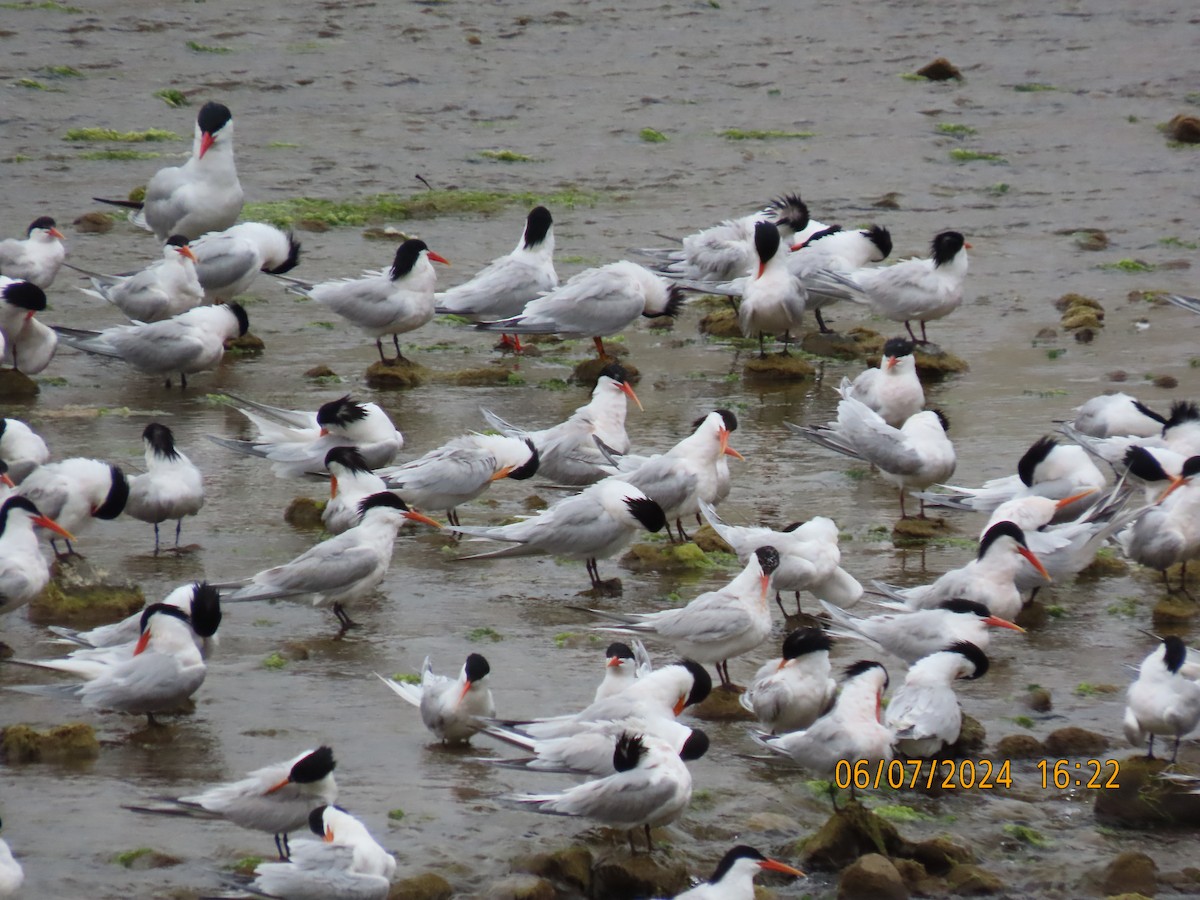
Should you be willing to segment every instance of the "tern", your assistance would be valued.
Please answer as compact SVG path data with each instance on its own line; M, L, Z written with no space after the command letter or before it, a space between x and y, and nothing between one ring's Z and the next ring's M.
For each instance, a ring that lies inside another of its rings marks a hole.
M807 292L800 280L788 270L786 258L787 248L782 246L778 227L769 222L759 222L755 224L754 245L757 258L757 267L745 283L738 311L739 326L744 336L752 337L757 333L760 349L760 358L765 358L764 333L781 336L785 355L791 332L799 330L806 304Z
M27 374L36 374L43 370L53 356L56 339L52 339L47 355L45 328L34 319L35 313L45 310L47 301L43 290L30 282L0 276L0 356L0 360Z
M132 275L126 276L95 275L91 277L92 289L79 288L84 293L112 303L131 320L138 323L148 323L166 320L199 306L205 298L196 270L196 257L186 238L181 235L172 235L164 245L162 259Z
M484 728L486 723L481 720L495 717L495 703L489 687L481 682L490 672L490 664L481 654L473 653L468 656L457 678L434 674L429 656L424 659L419 685L395 681L376 674L381 681L403 700L419 708L424 725L444 743L468 742L473 735Z
M621 693L638 679L650 673L653 669L649 656L640 640L635 639L632 646L623 642L613 642L606 648L604 676L594 695L594 701L598 702Z
M49 288L61 267L66 254L65 235L57 228L54 218L43 216L34 220L29 226L24 240L10 239L0 241L0 274L9 278L27 281L44 290Z
M457 315L477 322L505 318L516 315L533 299L558 287L558 277L553 264L554 240L552 215L545 207L537 206L528 214L521 238L512 252L494 260L467 282L436 294L436 313ZM502 341L520 351L519 339L511 343L506 335Z
M217 368L224 354L226 341L244 335L249 327L248 315L238 302L213 306L196 307L172 318L153 323L116 326L100 332L72 329L60 326L55 327L60 339L69 346L93 354L120 359L144 374L166 376L165 383L169 388L172 373L179 372L182 387L187 388L187 375Z
M874 225L867 229L843 231L834 227L811 235L805 242L795 244L787 258L788 270L805 284L807 291L806 309L812 309L821 334L833 333L824 321L821 310L832 303L853 298L845 287L828 283L828 279L817 280L824 271L849 273L885 259L890 255L893 246L890 232L882 226Z
M639 489L624 481L608 478L577 494L563 499L535 517L508 525L493 527L454 527L455 531L475 537L510 543L511 547L460 558L473 559L547 554L585 561L593 589L601 584L596 561L615 555L630 543L637 529L642 528L653 533L663 529L668 522L662 508Z
M880 367L867 369L851 381L844 377L838 389L842 398L854 398L878 413L889 426L900 428L910 417L924 409L925 396L916 368L913 342L904 338L893 338L884 343Z
M226 598L226 602L248 602L286 597L311 596L314 607L331 607L343 631L356 624L350 619L347 608L352 602L367 595L381 583L389 568L397 532L407 519L440 528L438 523L415 511L410 511L404 501L389 491L369 496L360 503L360 524L328 540L317 544L290 562L260 572L249 578L217 585L221 589L234 589Z
M1159 435L1167 419L1130 395L1122 392L1095 396L1075 409L1076 417L1071 423L1078 432L1095 438L1106 438L1116 436L1151 437Z
M527 480L537 473L540 459L532 440L474 433L456 438L417 459L401 465L381 469L377 472L389 489L400 491L417 508L445 510L451 526L460 525L455 507L477 498L495 482L502 479Z
M781 658L769 660L760 667L751 685L739 698L741 705L753 714L772 735L805 729L832 706L837 692L837 682L831 675L829 652L833 644L832 638L819 627L804 627L793 631L783 640Z
M1175 740L1172 762L1176 759L1181 739L1200 725L1200 682L1186 676L1183 671L1189 650L1181 639L1175 636L1168 636L1141 662L1137 677L1128 690L1123 726L1126 738L1132 746L1147 745L1149 758L1153 758L1153 741L1155 735L1174 736Z
M322 521L330 534L339 534L357 525L360 519L359 504L369 496L388 489L382 478L370 471L362 454L354 447L335 447L326 454L324 465L331 475L330 484L330 496L321 515Z
M243 828L273 834L279 858L283 860L289 857L288 833L305 826L313 808L334 803L337 797L337 786L333 774L336 764L330 747L322 746L304 752L293 758L254 770L239 780L214 786L192 796L152 798L160 805L127 805L122 807L136 812L226 820Z
M0 837L0 897L14 896L24 882L24 873L21 865L14 857L6 841Z
M41 552L38 536L33 530L35 526L50 529L68 540L73 538L72 534L50 518L42 514L34 503L27 498L19 496L9 496L0 506L0 614L6 614L16 610L41 594L49 581L50 573L49 565Z
M1162 572L1164 582L1168 581L1167 570L1177 563L1181 566L1179 590L1190 597L1187 587L1187 562L1200 556L1200 479L1200 456L1193 456L1184 462L1179 475L1168 479L1169 485L1158 500L1141 514L1128 530L1119 535L1118 540L1127 556L1139 563Z
M15 484L19 484L35 469L49 460L50 454L44 440L25 423L21 420L9 417L0 419L0 457L8 466L8 476Z
M904 502L906 489L925 488L951 477L956 465L955 449L947 436L945 416L936 410L926 410L913 415L898 429L889 425L875 412L858 400L847 398L838 403L838 422L822 427L805 427L784 423L790 430L826 448L875 465L883 478L899 488L901 518L907 518ZM924 516L924 500L921 500L921 515Z
M508 436L531 440L538 451L539 459L538 476L558 484L573 485L591 484L605 477L606 458L599 450L593 439L597 438L618 454L627 454L630 444L625 428L627 398L632 399L641 410L641 404L628 381L628 373L621 365L613 363L605 367L598 378L589 403L579 408L565 421L553 427L536 431L526 431L505 421L487 409L481 410L490 425Z
M906 758L931 757L958 741L962 723L962 711L953 689L953 682L958 679L976 680L987 673L989 666L988 657L974 644L964 641L955 643L914 663L907 674L904 683L892 696L886 711L885 723L896 735L895 750Z
M1149 452L1163 465L1170 466L1179 464L1188 457L1200 454L1200 404L1189 401L1177 401L1172 404L1158 435L1148 437L1114 436L1106 438L1095 438L1082 433L1069 424L1064 424L1060 430L1094 456L1107 462L1120 473L1130 466L1129 453L1134 450Z
M95 459L73 458L41 466L29 475L19 487L18 493L33 502L43 514L59 523L65 529L77 536L93 519L108 520L116 519L126 507L130 491L128 480L120 468ZM68 539L68 553L72 552Z
M209 436L215 443L241 453L271 460L274 473L280 477L298 477L308 473L320 473L325 467L324 462L331 449L350 446L358 451L369 468L374 469L390 464L404 444L404 439L384 410L375 403L360 403L349 394L323 404L314 412L282 409L232 395L227 395L229 403L251 421L257 436L250 440L239 440Z
M292 845L289 862L260 863L256 868L252 888L261 895L296 900L334 900L339 897L357 900L386 900L390 890L390 880L396 869L396 859L379 845L361 822L340 807L328 805L312 809L308 817L309 829L322 840L298 840Z
M529 302L518 315L476 325L477 330L510 334L554 334L592 338L600 359L610 360L601 338L617 334L640 317L649 318L676 316L685 300L680 290L646 268L629 261L620 261L578 273L558 288Z
M143 201L94 199L140 212L133 220L152 231L163 241L175 233L193 239L211 231L220 231L233 225L243 207L243 194L236 170L233 147L234 126L231 111L222 104L210 100L199 111L194 130L192 155L183 166L161 169L148 182Z
M364 277L311 284L279 275L290 283L289 291L315 300L375 339L381 362L386 364L404 361L397 336L423 326L433 318L435 305L434 292L437 277L432 262L450 265L446 259L428 248L424 240L408 239L399 246L389 269L364 273ZM382 337L391 335L397 357L390 361L383 354Z
M299 264L301 245L292 235L265 223L244 222L221 231L208 233L189 243L195 258L195 272L207 303L225 302L245 292L260 273L279 275L287 274Z
M990 644L990 628L998 627L1024 633L1025 629L995 615L982 603L964 599L946 599L933 608L912 611L905 606L899 613L888 613L867 617L855 616L831 604L822 602L822 607L838 627L829 632L835 636L864 640L911 664L953 643L968 642L984 651Z
M738 845L727 851L718 864L712 876L705 882L675 896L675 900L755 900L754 878L762 871L774 871L797 877L805 877L802 871L765 856L755 849L746 845Z
M768 602L773 574L779 565L779 553L771 546L757 548L741 573L720 590L703 593L683 607L650 613L620 614L591 609L589 613L624 623L619 626L603 626L603 630L641 636L652 635L667 643L680 654L695 661L714 664L723 689L734 690L728 671L728 660L756 649L769 635L773 624Z
M175 544L178 548L183 518L196 515L204 505L204 492L203 479L199 469L176 447L172 430L159 423L150 423L143 431L147 472L129 479L129 495L124 512L132 517L155 525L155 554L159 551L159 524L165 521L176 519Z

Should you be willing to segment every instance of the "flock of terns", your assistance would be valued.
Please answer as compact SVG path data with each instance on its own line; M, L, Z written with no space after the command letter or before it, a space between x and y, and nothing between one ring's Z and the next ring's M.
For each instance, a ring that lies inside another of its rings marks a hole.
M353 626L352 605L382 584L402 527L442 528L501 546L465 560L543 553L584 562L593 588L606 588L597 567L645 531L687 541L686 523L708 521L744 566L729 583L676 608L647 612L579 607L614 635L593 702L574 713L529 722L497 719L484 656L472 653L456 677L437 675L427 659L418 684L381 678L443 742L462 742L481 733L521 749L523 757L490 762L528 772L572 773L590 779L563 791L506 795L498 804L587 819L633 832L673 822L687 810L693 789L687 763L707 753L709 737L676 718L714 689L707 665L730 691L729 660L757 652L774 632L772 597L784 613L782 593L813 593L829 621L793 630L739 699L762 725L755 742L819 775L842 761L936 756L957 741L963 717L954 684L986 675L993 628L1011 631L1029 593L1080 572L1106 544L1164 574L1196 558L1200 548L1200 407L1179 401L1164 416L1123 393L1094 398L1062 429L1072 443L1044 437L1028 449L1013 475L975 488L948 485L957 462L944 415L926 407L914 355L932 322L961 305L969 245L957 231L937 234L930 257L877 267L891 252L891 236L880 226L846 231L812 221L796 196L690 236L677 248L642 251L651 267L624 260L585 271L558 285L551 212L531 210L516 248L461 285L437 293L433 263L447 262L418 238L402 242L389 268L357 278L308 284L293 277L301 249L292 236L263 223L236 223L243 201L234 164L232 114L211 102L198 113L191 159L154 175L141 202L122 201L164 244L160 261L126 276L91 273L88 293L111 303L132 321L97 332L43 325L36 317L65 258L63 236L49 217L34 220L25 239L0 242L0 341L5 362L30 375L50 365L59 344L114 358L167 381L212 369L249 322L236 298L263 272L324 305L374 339L382 362L402 360L399 338L444 312L469 319L519 353L522 334L591 337L605 365L588 403L563 422L537 431L486 411L482 429L397 465L404 438L380 406L345 395L310 410L290 410L231 395L255 436L211 438L232 451L264 459L280 478L328 476L331 496L321 518L331 537L288 562L237 580L184 585L123 622L83 632L51 629L72 650L66 658L9 661L74 676L71 682L9 688L148 717L171 712L201 688L224 606L297 596L333 613L342 632ZM647 457L632 453L624 413L637 394L602 342L640 318L676 315L690 291L734 298L745 336L789 342L809 310L826 331L822 309L835 302L859 303L906 327L907 336L886 341L879 366L841 383L836 422L788 428L824 448L867 463L905 499L988 514L975 557L926 586L870 585L884 611L864 616L845 610L867 591L841 564L837 524L823 515L780 529L727 525L716 511L730 489L736 415L710 410L673 448ZM100 459L52 459L44 441L20 419L0 418L0 613L10 613L41 593L51 574L41 539L71 543L97 521L128 515L158 527L200 513L204 478L161 422L144 428L146 472L132 477ZM192 796L153 798L131 810L215 818L274 835L280 861L261 864L238 896L384 898L397 863L351 814L337 806L333 751L322 746ZM1129 741L1152 752L1155 735L1179 741L1200 725L1200 657L1171 635L1147 655L1129 692L1124 728ZM456 510L500 481L538 478L579 489L536 515L502 526L462 525ZM750 898L758 871L801 872L741 845L728 851L709 880L678 896L693 900ZM865 642L909 667L884 709L889 672L871 659L835 669L829 653L845 639ZM18 890L22 869L0 840L0 897ZM641 639L677 653L681 661L653 667ZM289 841L288 833L307 826L317 839ZM1200 302L1175 297L1176 304L1200 312ZM446 514L446 527L419 510Z

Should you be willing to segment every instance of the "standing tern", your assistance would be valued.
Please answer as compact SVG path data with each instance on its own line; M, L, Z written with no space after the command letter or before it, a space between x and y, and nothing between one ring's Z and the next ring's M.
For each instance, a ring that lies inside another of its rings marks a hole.
M907 758L931 757L958 741L962 724L962 711L952 685L956 679L977 680L989 670L989 660L981 649L969 642L955 642L942 650L920 659L911 666L903 684L892 696L886 711L885 723L896 735L896 751Z
M826 448L875 465L884 479L899 488L901 518L907 518L904 501L906 489L925 488L951 477L956 465L955 449L947 436L945 416L936 410L926 410L913 415L898 429L887 424L878 414L857 399L847 398L838 403L838 421L822 427L805 427L784 423L790 430ZM924 516L924 500L921 500L921 515Z
M641 317L654 318L676 316L685 299L679 289L644 267L629 261L620 261L578 273L558 288L529 302L519 314L496 321L478 323L477 330L510 334L554 334L592 338L600 359L611 359L604 349L602 338L616 334Z
M537 206L528 214L522 236L512 253L494 260L468 281L436 295L436 313L462 316L477 322L505 318L516 315L533 299L558 287L558 277L553 264L554 240L552 215L545 207ZM505 334L501 343L520 351L520 340L511 341Z
M748 653L762 644L770 634L772 622L768 601L773 574L779 565L779 554L773 547L765 546L757 548L744 570L722 589L701 594L683 607L650 613L620 614L597 610L587 610L592 614L624 623L619 626L604 626L603 630L640 636L653 635L672 646L678 653L697 662L714 664L722 687L734 690L728 671L729 659Z
M260 273L279 275L288 273L299 264L301 245L291 233L286 233L266 223L244 222L220 231L208 233L191 242L190 247L195 256L195 272L207 303L225 302L246 291Z
M239 780L214 786L192 796L153 798L159 806L127 805L122 808L138 812L226 820L243 828L273 834L279 858L285 861L289 856L288 833L305 826L312 809L336 802L338 789L333 774L336 764L330 746L305 751L294 758L254 770Z
M801 730L808 727L833 704L837 691L837 681L831 677L829 653L834 641L820 627L804 627L793 631L784 639L781 657L767 661L759 669L752 684L739 698L741 705L753 714L772 735Z
M404 360L398 340L399 334L410 332L428 323L434 316L436 273L431 262L449 265L447 260L428 248L424 240L408 239L399 246L389 269L365 273L363 277L312 284L281 276L292 284L289 291L315 300L375 339L381 362L389 364L383 352L382 337L391 335L396 353L393 363Z
M252 887L259 895L290 900L386 900L390 890L390 880L396 869L396 859L379 845L360 821L340 807L329 805L312 809L308 817L309 829L322 840L299 840L292 846L289 862L260 863L256 868Z
M187 388L187 375L217 368L224 354L226 341L244 335L249 327L248 315L238 302L213 306L196 307L175 317L154 323L123 325L96 332L56 326L59 337L69 346L93 354L120 359L145 374L165 376L165 386L170 387L172 373L179 372L182 387Z
M389 489L400 491L417 508L445 510L450 524L456 527L460 522L455 508L480 496L496 481L504 479L525 480L536 474L540 461L538 452L531 440L495 435L473 433L456 438L417 459L401 465L380 469L378 473Z
M1127 556L1139 563L1162 572L1164 582L1168 582L1167 570L1177 563L1181 565L1179 591L1190 597L1187 587L1187 562L1200 557L1200 479L1200 456L1193 456L1184 462L1179 475L1169 479L1170 484L1157 502L1144 512L1118 539Z
M360 519L359 504L369 496L387 490L384 480L371 471L361 453L354 447L336 447L327 453L324 461L325 467L330 473L330 496L321 515L322 521L328 533L338 535L357 525Z
M589 818L604 825L629 830L630 852L634 853L633 830L644 827L648 851L653 850L650 828L672 823L683 814L692 798L692 776L684 762L701 758L707 751L710 742L704 732L694 729L692 735L679 752L667 742L638 735L624 734L617 742L612 759L616 774L585 783L557 794L518 794L507 799L541 813Z
M331 607L343 631L355 625L346 609L351 603L367 595L381 583L390 565L397 532L406 520L417 521L440 529L440 524L417 512L409 510L403 500L388 491L369 496L360 503L360 523L329 540L317 544L290 562L260 572L249 578L217 585L218 589L233 588L226 602L248 602L286 597L311 596L314 608Z
M1131 745L1139 747L1146 743L1149 758L1153 758L1154 735L1175 736L1172 764L1176 759L1181 739L1200 726L1200 682L1186 676L1183 671L1189 650L1179 637L1169 636L1141 662L1137 677L1128 690L1123 724L1125 736Z
M874 588L890 598L904 603L911 609L933 609L950 599L967 599L983 604L994 615L1009 621L1014 620L1023 608L1022 596L1015 583L1022 559L1026 560L1049 582L1050 577L1036 555L1029 549L1022 529L1011 521L1001 521L990 527L981 540L976 558L963 567L946 572L929 585L898 589L879 581L872 582Z
M738 845L727 851L708 880L676 896L674 900L755 900L754 878L762 871L774 871L797 877L805 877L802 871L765 856L755 849L746 845Z
M35 313L45 310L47 301L44 291L29 281L17 280L0 275L0 361L9 363L16 369L33 375L42 370L49 361L40 345L43 341L41 330L36 329ZM26 361L30 350L34 358ZM54 355L52 346L50 356Z
M881 261L889 256L893 247L890 232L882 226L874 225L867 229L843 231L839 229L826 229L793 246L787 258L788 270L805 284L808 294L805 307L813 311L820 331L824 334L833 333L823 319L821 309L838 301L852 298L846 287L829 284L826 278L819 283L815 277L826 271L848 273Z
M758 264L746 281L738 311L738 320L743 336L752 337L757 334L760 348L760 358L765 358L764 333L770 333L782 341L785 355L792 331L799 331L808 294L801 281L788 270L786 258L787 248L782 246L778 228L770 222L759 222L755 225L754 244Z
M33 502L43 514L56 521L64 528L76 535L94 519L115 520L126 507L130 491L128 480L120 468L95 459L72 458L41 466L29 475L19 487L18 493ZM69 539L67 552L72 552Z
M298 477L308 473L320 473L325 467L324 462L332 448L353 447L360 453L368 468L374 469L390 464L404 444L404 438L381 407L374 403L359 403L348 394L322 404L315 413L301 410L288 410L263 404L234 395L227 395L230 404L250 420L258 434L252 440L239 440L209 436L215 443L244 454L261 457L272 461L274 472L280 477Z
M16 610L41 594L49 581L50 573L49 565L41 552L39 540L34 530L35 526L50 529L68 540L73 538L72 534L50 518L42 514L33 502L23 496L9 496L0 506L0 614L6 614Z
M24 873L21 865L14 857L6 841L0 837L0 897L7 897L15 895L24 881Z
M831 604L822 602L822 607L838 627L829 632L835 636L864 640L901 659L909 665L951 644L966 641L984 651L990 644L990 627L1000 627L1023 633L1025 629L995 615L982 603L964 599L946 599L933 608L914 610L904 607L900 612L864 617L855 616Z
M1148 437L1126 436L1121 435L1104 438L1091 437L1079 431L1070 424L1064 424L1060 430L1094 456L1107 462L1119 472L1124 472L1130 465L1129 452L1144 451L1150 453L1163 465L1174 465L1193 455L1200 455L1200 405L1190 401L1177 401L1172 404L1158 435Z
M878 414L890 427L899 428L911 417L924 408L925 396L916 368L913 342L904 338L891 338L884 344L880 366L867 369L852 380L844 377L838 389L842 398L853 398L863 403Z
M0 241L0 275L29 282L44 290L50 287L61 267L66 254L65 235L57 228L54 218L43 216L34 220L29 226L24 240L10 239Z
M641 404L628 381L628 372L616 362L604 367L598 378L589 403L579 408L565 421L553 427L536 431L525 431L507 422L487 409L481 410L490 425L508 436L532 440L539 453L538 475L557 484L574 485L592 484L605 476L606 460L592 438L597 438L618 454L627 454L630 444L625 428L627 398L632 399L641 410Z
M475 537L510 543L510 547L460 558L473 559L547 554L585 561L593 589L601 585L596 562L614 555L628 545L639 527L653 533L666 527L667 520L662 508L639 489L624 481L608 478L577 494L563 499L538 515L509 525L493 527L454 527L455 531Z
M477 653L468 654L462 670L456 678L434 674L429 656L423 662L420 685L395 681L376 674L379 679L403 700L419 708L423 724L444 743L468 742L473 735L485 727L483 720L495 717L495 703L489 687L481 682L490 672L490 666L485 657Z
M1092 398L1073 410L1077 415L1071 424L1079 433L1098 438L1121 436L1148 437L1159 435L1162 427L1166 422L1165 418L1130 395L1120 392L1104 394Z
M166 320L199 306L204 299L204 293L197 276L196 257L186 238L180 235L172 235L163 246L162 259L129 276L95 275L91 277L92 289L80 289L86 294L112 303L131 320L137 323L148 323Z
M606 648L604 676L594 695L594 701L598 702L621 693L638 679L650 673L653 669L649 656L640 640L634 639L633 647L623 642L613 642Z
M25 423L17 418L0 418L0 457L8 466L8 475L15 484L19 484L35 469L49 460L50 454L44 440Z
M818 516L804 523L792 523L780 531L764 527L733 527L724 523L710 504L701 502L700 507L706 519L720 537L727 542L744 565L757 547L771 545L780 553L780 563L772 581L776 591L776 602L786 617L780 594L784 590L795 592L799 611L799 592L805 589L818 598L843 606L853 603L861 597L863 590L858 581L840 567L841 556L838 544L838 527L830 518Z
M220 231L233 225L243 207L243 192L237 176L233 146L234 126L230 110L221 103L209 101L199 111L194 130L192 155L183 166L160 169L148 182L143 201L95 199L101 202L132 209L140 212L133 220L154 232L161 241L174 234L180 234L191 240L208 232Z
M124 512L132 517L155 525L155 554L159 552L159 524L165 521L176 519L175 546L178 547L183 518L196 515L204 505L204 489L202 476L198 468L176 447L173 433L168 427L158 423L150 423L143 431L147 472L129 478L129 495Z

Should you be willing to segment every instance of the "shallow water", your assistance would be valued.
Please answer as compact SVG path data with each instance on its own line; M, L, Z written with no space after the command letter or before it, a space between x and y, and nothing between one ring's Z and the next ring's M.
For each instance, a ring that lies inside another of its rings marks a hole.
M1154 125L1183 110L1197 82L1194 9L1187 5L851 2L799 11L787 4L508 4L332 2L308 5L213 2L131 10L127 4L74 0L83 13L0 9L5 84L32 77L56 92L9 87L3 113L4 235L49 212L63 224L186 153L185 144L148 145L162 160L89 160L61 135L80 126L190 131L195 109L170 110L151 93L168 85L226 102L236 113L239 172L249 200L420 191L419 175L434 186L551 193L571 186L600 195L595 204L554 211L562 277L799 189L821 220L890 226L899 258L925 251L933 232L956 227L973 243L966 307L929 328L933 339L969 359L972 371L929 392L952 420L962 485L1009 472L1027 445L1125 369L1130 387L1154 407L1198 393L1196 317L1126 299L1131 289L1195 292L1195 151L1169 148ZM443 750L370 674L416 671L428 653L439 671L456 669L472 649L487 654L500 713L517 716L571 710L592 696L605 640L558 647L554 636L587 628L566 605L587 582L581 566L545 558L457 564L442 538L402 535L380 597L357 610L364 627L335 642L332 618L295 602L230 609L194 715L173 721L163 742L146 739L138 721L6 692L0 724L90 721L105 740L99 760L79 769L40 765L5 768L1 798L4 834L27 869L27 897L132 897L215 889L217 869L248 853L267 854L270 838L219 824L140 818L118 807L154 794L186 792L327 741L336 748L342 802L398 855L402 875L438 869L465 895L487 888L517 854L556 848L587 827L497 808L491 794L564 783L495 771L471 758L504 753L485 741L468 754ZM125 519L95 526L78 544L95 564L138 581L152 598L191 578L231 579L292 558L316 539L281 521L291 497L322 488L277 480L259 462L234 457L203 438L242 429L238 414L205 399L220 390L305 409L350 390L383 404L406 434L406 460L480 425L479 405L531 426L557 422L587 398L585 390L539 390L538 383L568 377L568 365L534 358L519 363L524 384L486 389L433 383L408 392L374 394L360 383L375 348L322 310L260 283L248 313L268 353L227 362L180 394L122 368L64 350L45 374L37 402L9 409L38 427L58 456L95 455L137 468L144 423L160 418L207 476L208 505L183 531L192 553L153 557L150 527ZM835 406L834 384L859 366L828 361L813 383L772 387L743 382L734 349L700 339L691 310L667 333L637 329L627 339L647 412L628 419L636 448L665 449L715 405L737 410L735 488L721 513L729 522L776 522L829 514L846 534L843 565L858 578L921 584L971 554L951 542L911 551L891 546L896 495L878 479L847 477L853 465L786 435L782 421L825 422ZM1065 612L1026 636L1000 636L989 675L960 694L994 740L1023 729L1012 721L1028 683L1052 689L1055 710L1028 729L1039 738L1069 722L1110 735L1121 754L1122 693L1079 696L1078 684L1122 685L1151 645L1140 633L1160 592L1152 576L1137 574L1056 588L1045 599ZM948 831L974 844L979 861L1023 896L1076 896L1080 876L1126 848L1147 851L1168 871L1194 854L1195 833L1112 832L1095 827L1087 792L1041 791L1031 764L1016 765L1013 792L876 797L914 807L929 818L900 827L914 839ZM666 834L700 874L737 838L794 861L791 843L823 822L828 806L790 768L747 763L743 725L708 725L714 750L694 767L696 786L710 793ZM524 209L396 224L453 261L442 281L455 284L516 242ZM301 276L319 280L386 264L394 248L351 228L305 234ZM437 373L487 364L490 340L437 322L414 334L405 351ZM118 272L158 257L149 236L123 224L107 235L70 235L71 260L85 267ZM728 571L681 578L629 572L608 560L601 573L623 578L625 607L644 609L674 590L686 599L729 578ZM1033 337L1059 320L1051 301L1071 290L1101 299L1108 319L1093 344ZM87 327L116 323L115 312L79 294L64 271L44 321ZM485 523L519 512L529 493L555 496L537 482L500 485L461 512L464 522ZM114 853L149 845L184 859L174 868L132 873L110 862ZM4 639L27 657L58 652L21 613L4 621ZM965 83L921 84L899 78L941 54L965 70ZM731 142L716 133L731 127L815 132L811 138ZM761 809L793 817L795 831L753 834L746 822ZM823 874L775 889L781 896L832 895L835 879ZM1078 250L1067 230L1103 228L1112 245L1100 254ZM309 657L272 671L261 662L289 641L305 645ZM1129 258L1184 265L1134 275L1102 266ZM1007 164L950 161L957 146L1000 154ZM1052 837L1035 849L1003 833L1014 822ZM318 362L332 366L344 383L315 385L300 375ZM536 161L509 164L481 158L483 149L512 149ZM0 683L36 683L42 677L3 667ZM937 123L972 125L975 137L939 135ZM954 534L973 538L980 521L957 515ZM1149 386L1151 374L1178 378L1173 393ZM875 199L899 191L899 210L873 209ZM737 679L752 675L758 656L731 664ZM830 317L844 327L864 317L835 307ZM84 77L50 77L43 68L65 64ZM1135 598L1136 615L1113 614L1118 598ZM486 627L500 639L472 644L467 634ZM193 52L187 40L233 52ZM870 654L843 646L839 662ZM648 126L670 140L643 143Z

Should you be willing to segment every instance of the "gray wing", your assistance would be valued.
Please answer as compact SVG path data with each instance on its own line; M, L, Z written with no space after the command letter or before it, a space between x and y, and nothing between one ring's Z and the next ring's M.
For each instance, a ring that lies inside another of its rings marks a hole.
M217 349L219 339L177 322L169 320L142 326L124 327L103 332L120 357L139 370L153 374L182 371L194 365Z
M279 595L305 593L316 594L339 589L370 574L379 565L379 558L372 549L358 545L336 544L337 537L311 549L287 564L266 570L255 577L254 583L229 596L230 601L244 599L246 594L258 594L262 588L273 589Z
M194 243L190 246L197 257L196 273L201 285L206 292L216 292L235 284L249 273L258 269L261 259L256 247L244 239L228 235Z

